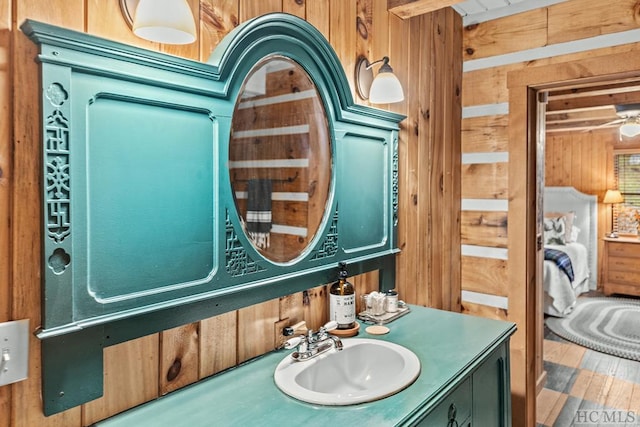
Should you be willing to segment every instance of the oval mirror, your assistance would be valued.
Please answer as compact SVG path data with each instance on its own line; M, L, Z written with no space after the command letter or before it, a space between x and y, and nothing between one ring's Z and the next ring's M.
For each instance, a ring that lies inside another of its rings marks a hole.
M234 111L229 149L229 166L230 180L237 210L245 233L252 244L266 259L280 263L292 261L301 255L310 244L319 229L326 211L330 188L331 172L331 144L328 124L323 104L314 83L304 69L297 62L282 56L269 56L254 66L243 83Z

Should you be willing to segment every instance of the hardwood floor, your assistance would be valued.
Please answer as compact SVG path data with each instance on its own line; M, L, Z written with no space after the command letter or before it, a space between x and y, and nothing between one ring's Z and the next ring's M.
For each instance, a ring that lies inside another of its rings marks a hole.
M560 338L545 327L544 350L544 366L547 373L547 383L537 397L537 415L536 419L538 427L606 426L640 426L640 362L624 359L587 349Z

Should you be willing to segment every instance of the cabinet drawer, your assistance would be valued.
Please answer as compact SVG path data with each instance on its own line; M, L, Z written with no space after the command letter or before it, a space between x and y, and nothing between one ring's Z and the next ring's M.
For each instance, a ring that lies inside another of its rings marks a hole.
M619 271L609 270L607 277L607 281L617 283L624 283L632 285L640 286L640 272Z
M640 260L636 259L637 258L617 257L609 256L607 262L608 260L608 269L611 271L618 271L633 272L638 270L638 265L640 264Z
M455 419L460 426L464 426L463 421L468 420L471 414L472 399L471 390L471 379L467 378L451 393L440 402L437 407L416 425L423 427L445 427L450 426L450 412L455 411Z
M612 242L608 242L607 247L607 251L609 256L616 256L628 258L640 258L640 243L628 243Z

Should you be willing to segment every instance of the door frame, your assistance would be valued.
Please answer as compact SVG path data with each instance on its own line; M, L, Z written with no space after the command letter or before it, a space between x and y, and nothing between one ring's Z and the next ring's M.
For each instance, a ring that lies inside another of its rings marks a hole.
M537 93L552 88L572 87L622 78L640 78L640 55L631 55L627 52L619 53L511 71L506 75L509 92L509 165L525 165L509 168L508 213L508 252L509 304L510 320L517 322L518 331L511 340L511 375L513 412L513 426L535 427L536 405L536 379L535 359L538 352L542 351L536 341L536 333L541 324L542 312L538 313L536 308L539 304L536 290L541 279L536 272L536 234L537 216L536 177L541 166L536 160L537 144L536 121Z

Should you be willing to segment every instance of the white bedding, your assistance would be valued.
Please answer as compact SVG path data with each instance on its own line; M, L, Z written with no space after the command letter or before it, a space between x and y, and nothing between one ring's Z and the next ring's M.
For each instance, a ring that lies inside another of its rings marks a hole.
M570 282L567 276L563 271L559 269L553 261L544 260L544 307L545 313L551 315L559 317L563 317L570 313L573 309L578 295L589 290L589 268L587 247L579 243L570 243L566 245L547 245L544 247L560 250L566 253L571 260L574 276L574 281Z

